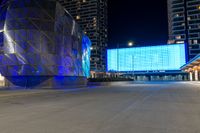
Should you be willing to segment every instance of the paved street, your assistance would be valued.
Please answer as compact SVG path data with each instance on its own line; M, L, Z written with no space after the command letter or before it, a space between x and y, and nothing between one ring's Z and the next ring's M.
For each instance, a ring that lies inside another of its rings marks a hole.
M92 87L70 91L63 90L59 91L47 90L48 91L42 90L27 91L23 90L5 91L0 91L0 133L200 133L200 83L196 82L191 83L187 82L156 82L153 83L149 82L144 83L117 83L114 85L107 87Z

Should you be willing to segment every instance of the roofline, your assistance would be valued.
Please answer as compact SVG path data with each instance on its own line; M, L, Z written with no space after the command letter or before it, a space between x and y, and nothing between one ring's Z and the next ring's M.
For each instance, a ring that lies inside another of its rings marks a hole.
M130 47L126 47L122 48L124 47L116 48L108 48L107 50L121 49L125 49L138 48L150 47L154 47L165 46L178 45L185 45L185 43L180 43L182 44L167 44L155 45L151 45L141 46L136 44L135 46Z
M181 67L181 69L183 69L188 66L188 65L193 63L195 61L200 58L200 54L197 55L186 64Z

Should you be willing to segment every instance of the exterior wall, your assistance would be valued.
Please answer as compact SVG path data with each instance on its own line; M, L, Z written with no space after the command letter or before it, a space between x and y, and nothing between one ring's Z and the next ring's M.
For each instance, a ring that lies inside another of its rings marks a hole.
M196 55L200 53L200 33L199 35L200 31L200 0L187 0L187 11L188 27L188 39L190 47L189 48L189 53L190 59L194 58Z
M90 39L86 36L83 36L82 41L82 49L83 53L82 56L82 62L83 76L88 77L89 79L90 75L90 60L91 50L90 52L91 43Z
M187 81L188 79L188 74L184 72L179 71L173 72L166 72L160 73L162 72L158 73L160 72L150 73L146 72L145 74L145 72L137 73L107 73L107 77L106 78L116 79L120 78L125 79L133 79L135 81Z
M183 74L175 74L177 75L171 74L172 75L168 74L165 74L161 75L157 75L151 76L153 75L147 76L135 76L134 80L135 79L137 81L186 81L187 80L187 76Z
M87 86L87 78L85 77L66 76L10 76L8 77L7 77L5 82L4 85L6 86L13 87L17 87L34 88L50 88L59 89L64 87L65 89L69 89L73 87Z
M2 5L0 14L1 18L0 25L1 36L0 57L0 73L7 78L10 82L18 84L17 82L20 82L19 85L23 85L30 80L29 77L37 78L38 76L38 81L36 80L33 85L43 84L45 78L52 79L52 77L87 77L89 72L90 42L89 38L83 34L81 30L77 24L69 14L65 10L59 3L53 0L20 0L22 1L14 0L6 0Z
M154 72L169 71L180 70L180 67L184 65L186 63L185 54L185 45L183 44L176 44L172 45L161 45L157 46L139 47L128 48L112 49L107 50L107 71L110 72L151 72L156 73Z
M169 26L169 39L171 40L173 40L176 41L172 43L182 42L181 41L185 42L186 38L185 28L186 30L185 18L186 16L185 15L184 0L168 0L168 12L169 18L168 16Z
M108 18L107 17L107 0L85 0L87 1L79 0L59 0L60 3L65 7L78 23L87 35L88 35L92 42L91 61L91 71L101 71L101 72L106 70L106 50L108 38L107 36L108 32L107 25Z
M168 4L169 24L169 43L180 43L184 42L189 45L187 46L188 52L187 50L189 60L193 58L200 53L200 33L199 35L200 29L200 0L168 0Z
M171 26L173 25L172 21L173 17L171 16L173 16L172 11L172 7L171 0L168 0L168 28L169 26L168 30L169 40L173 40L173 36L172 31L173 27ZM173 41L173 43L174 43L174 42Z

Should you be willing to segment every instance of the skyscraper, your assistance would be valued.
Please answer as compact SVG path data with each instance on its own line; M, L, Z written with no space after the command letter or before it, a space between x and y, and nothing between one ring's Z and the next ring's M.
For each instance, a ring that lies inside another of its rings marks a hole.
M187 46L187 49L188 59L190 59L194 57L198 54L200 53L200 0L168 0L168 6L169 34L169 43L181 43L185 42Z
M105 71L106 67L106 57L107 37L107 30L108 32L107 25L107 0L59 0L59 1L69 12L76 20L79 24L84 32L88 35L92 42L91 53L91 71Z

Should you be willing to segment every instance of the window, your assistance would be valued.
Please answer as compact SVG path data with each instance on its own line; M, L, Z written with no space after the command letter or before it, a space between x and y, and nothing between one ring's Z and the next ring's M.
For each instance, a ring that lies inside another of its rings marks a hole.
M198 40L193 40L193 44L198 44Z
M79 14L77 17L76 15L76 19L79 20L80 18Z
M181 39L181 36L176 36L176 39Z

